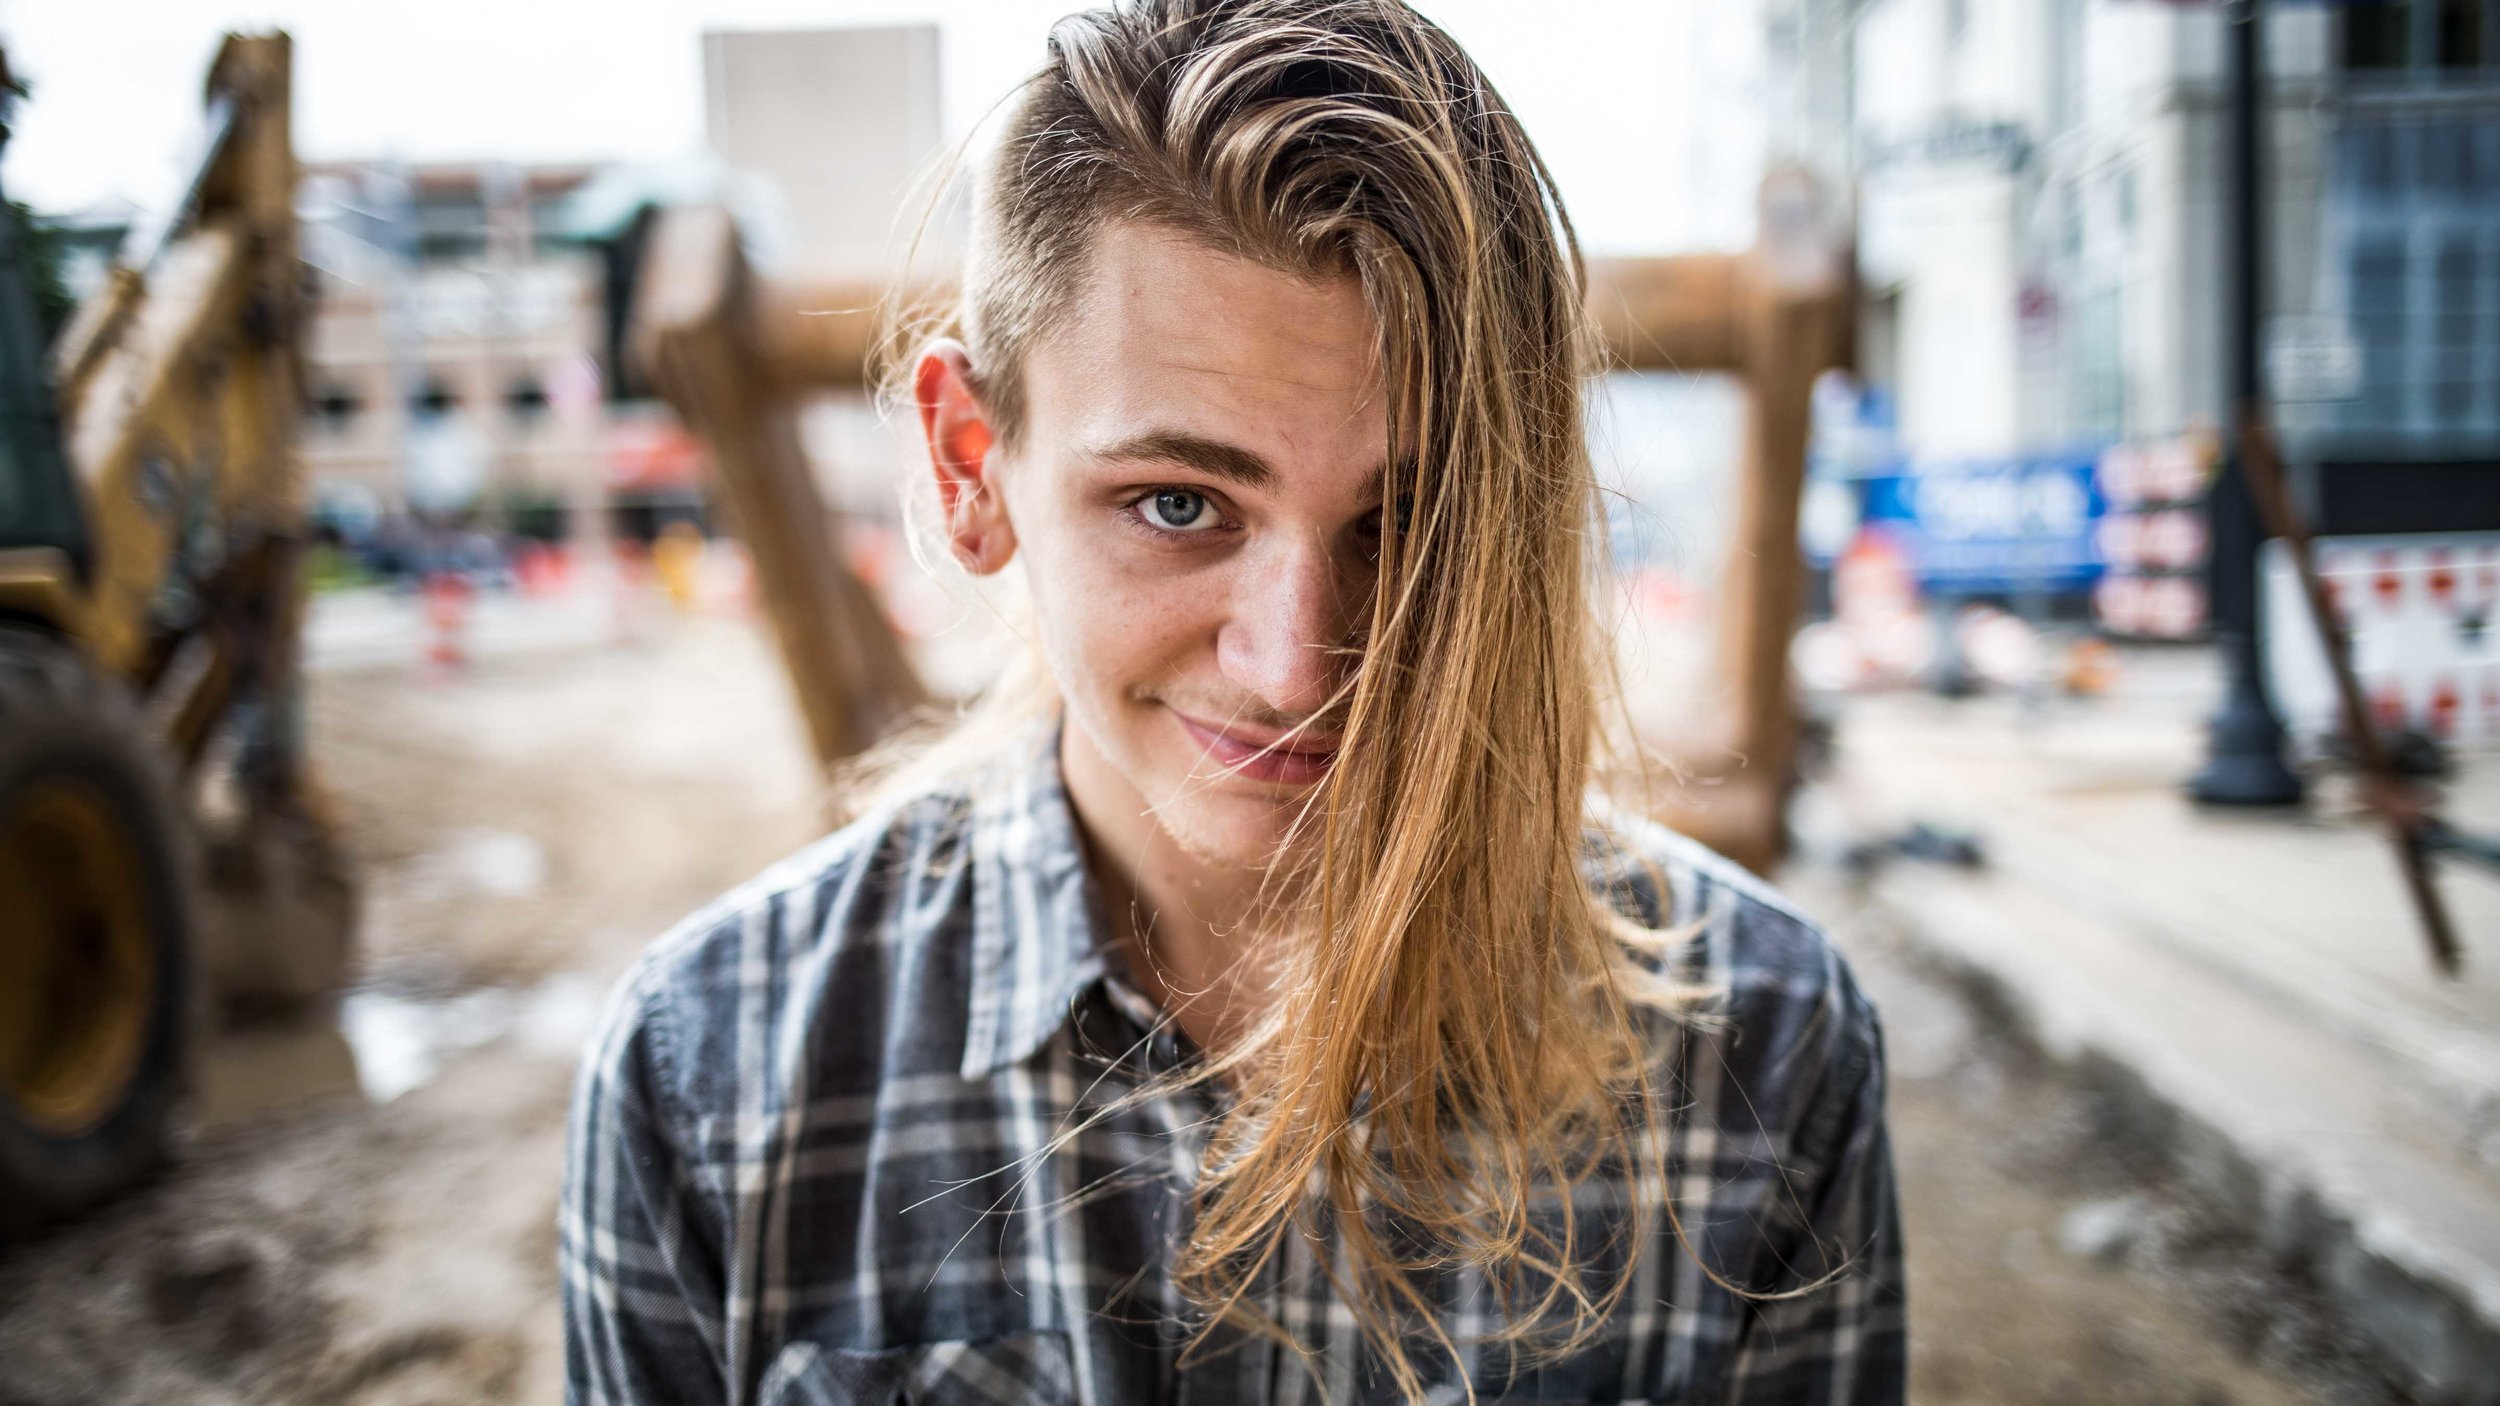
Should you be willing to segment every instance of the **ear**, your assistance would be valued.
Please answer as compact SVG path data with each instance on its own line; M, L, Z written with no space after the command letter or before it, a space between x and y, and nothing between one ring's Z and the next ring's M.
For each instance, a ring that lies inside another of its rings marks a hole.
M948 542L956 558L971 572L985 576L1003 568L1014 554L1016 543L1003 499L991 477L996 439L988 415L974 388L972 369L965 349L952 339L941 339L923 351L915 367L913 388L936 480Z

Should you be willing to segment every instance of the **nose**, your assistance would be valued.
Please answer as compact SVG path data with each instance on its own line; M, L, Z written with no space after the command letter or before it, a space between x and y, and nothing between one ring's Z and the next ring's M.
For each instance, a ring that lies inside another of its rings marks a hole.
M1342 561L1319 539L1280 540L1272 550L1243 560L1230 611L1217 639L1218 666L1229 681L1253 694L1272 711L1299 720L1321 711L1346 673L1344 650L1350 632L1351 586Z

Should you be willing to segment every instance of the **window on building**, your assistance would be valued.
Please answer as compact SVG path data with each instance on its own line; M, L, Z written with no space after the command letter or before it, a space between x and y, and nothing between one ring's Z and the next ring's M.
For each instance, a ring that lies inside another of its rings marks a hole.
M2387 436L2403 429L2411 343L2407 289L2408 255L2403 238L2382 236L2356 241L2347 251L2347 292L2352 330L2361 352L2362 382L2359 396L2346 404L2345 428L2365 434Z
M536 378L524 376L513 381L507 389L504 399L506 412L515 421L524 425L534 423L545 415L549 405L548 396L542 384Z
M2069 433L2079 441L2107 441L2122 438L2126 431L2126 382L2123 354L2121 290L2110 286L2082 296L2074 302L2068 351Z
M527 216L533 250L541 254L567 252L578 247L578 240L564 231L560 216L566 213L567 202L575 186L560 191L534 194L527 200Z
M2391 0L2391 3L2348 7L2343 16L2343 64L2347 69L2362 70L2402 69L2410 65L2413 10L2410 0Z
M2068 131L2080 124L2085 115L2085 88L2087 43L2084 29L2083 0L2056 0L2051 16L2053 43L2049 62L2052 87L2050 106L2052 132Z
M333 433L343 432L363 410L363 401L352 388L339 384L331 384L323 389L310 404L311 419L322 430Z
M2442 68L2478 68L2490 60L2486 52L2488 41L2484 0L2441 0L2436 17L2434 62Z
M2341 313L2360 354L2360 384L2353 398L2325 403L2317 412L2321 429L2361 452L2443 454L2487 451L2500 442L2500 113L2459 113L2404 105L2384 110L2348 110L2335 139L2327 216L2329 247L2323 305Z
M448 413L458 405L458 400L447 384L438 377L429 376L420 385L415 395L411 397L410 408L412 417L422 421L437 418Z
M417 249L420 259L430 263L470 263L482 258L487 250L489 219L485 205L473 190L427 191L419 197L415 212L417 219Z
M2444 430L2467 432L2492 428L2489 401L2497 388L2483 366L2491 339L2485 327L2488 279L2476 236L2472 232L2453 230L2435 242L2431 253L2432 343L2451 354L2433 356L2427 385L2430 423Z
M2381 3L2341 5L2342 66L2356 72L2476 69L2500 65L2500 5L2491 0L2385 0Z

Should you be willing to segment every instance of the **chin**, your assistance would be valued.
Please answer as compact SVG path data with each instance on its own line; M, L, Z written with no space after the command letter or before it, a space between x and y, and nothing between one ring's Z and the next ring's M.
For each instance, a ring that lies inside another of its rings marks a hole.
M1202 863L1240 869L1266 869L1276 862L1285 837L1311 794L1309 788L1265 784L1228 773L1176 730L1168 716L1150 720L1168 735L1138 750L1145 765L1131 775L1141 795L1157 799L1153 810L1160 829L1185 853Z
M1236 780L1221 777L1211 782L1194 777L1183 780L1166 793L1174 797L1155 810L1158 822L1177 847L1203 863L1238 869L1266 869L1276 861L1283 841L1303 801L1302 795L1251 794Z
M1209 867L1239 870L1267 870L1277 863L1287 835L1314 791L1312 785L1285 785L1259 781L1229 772L1190 737L1161 703L1123 700L1082 720L1088 709L1075 709L1075 720L1093 740L1098 753L1152 817L1154 825L1183 856Z

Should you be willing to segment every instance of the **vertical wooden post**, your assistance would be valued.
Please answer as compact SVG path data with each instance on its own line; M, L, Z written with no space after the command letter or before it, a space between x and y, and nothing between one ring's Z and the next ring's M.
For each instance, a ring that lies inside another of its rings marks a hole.
M1766 792L1744 807L1745 833L1718 836L1729 856L1759 871L1774 865L1784 848L1784 827L1780 822L1795 763L1797 727L1790 688L1789 649L1802 604L1804 576L1798 537L1813 378L1825 365L1812 354L1826 314L1814 300L1755 285L1746 312L1748 343L1761 354L1748 358L1745 442L1733 530L1720 591L1719 671L1728 688L1735 754L1741 759L1745 787Z
M637 352L660 390L708 447L736 529L751 556L760 598L774 629L817 755L827 765L863 751L927 696L880 604L847 565L833 521L800 444L795 398L774 375L757 323L755 284L725 210L695 206L668 211L656 227L635 316Z
M1810 177L1783 171L1765 181L1758 246L1743 255L1695 255L1598 263L1591 268L1591 311L1616 365L1631 369L1737 373L1746 389L1745 437L1732 535L1718 594L1717 672L1728 703L1723 750L1674 760L1690 784L1656 802L1666 822L1759 872L1774 866L1785 848L1784 810L1795 767L1797 728L1789 674L1790 644L1803 601L1804 571L1798 536L1814 380L1825 370L1847 364L1853 306L1847 256Z

